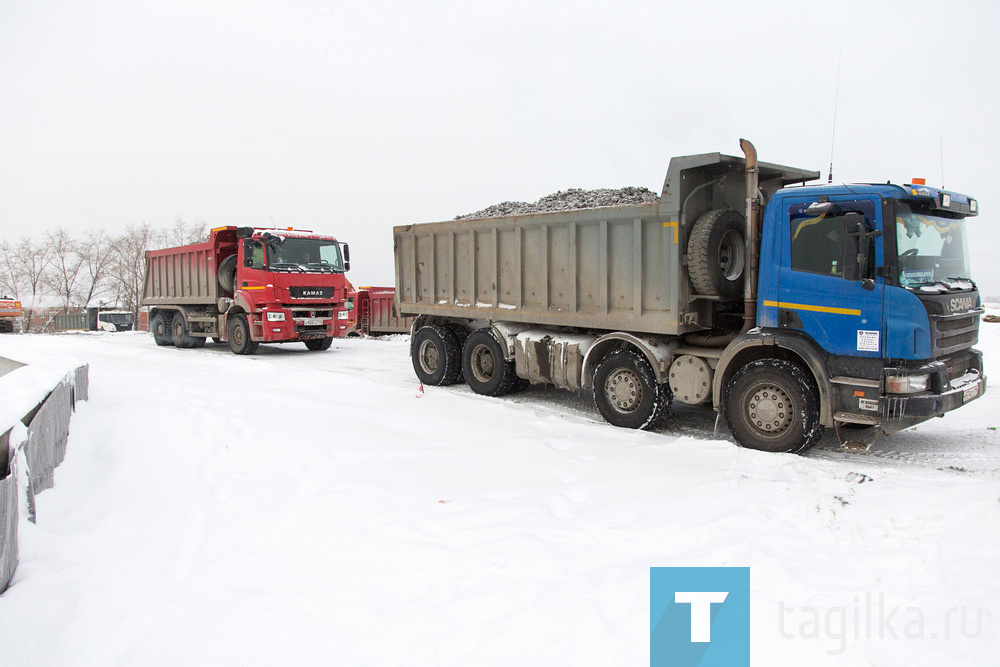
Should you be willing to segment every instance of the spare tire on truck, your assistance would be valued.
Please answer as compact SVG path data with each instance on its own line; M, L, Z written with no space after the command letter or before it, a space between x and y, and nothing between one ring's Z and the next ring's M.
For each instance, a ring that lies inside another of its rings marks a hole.
M227 257L220 262L217 272L217 277L219 284L225 292L234 293L234 282L236 273L235 269L238 255L234 254Z
M724 208L707 211L694 224L688 241L687 260L690 279L696 293L732 299L738 298L743 293L743 275L746 264L745 243L745 227L744 216L732 209Z

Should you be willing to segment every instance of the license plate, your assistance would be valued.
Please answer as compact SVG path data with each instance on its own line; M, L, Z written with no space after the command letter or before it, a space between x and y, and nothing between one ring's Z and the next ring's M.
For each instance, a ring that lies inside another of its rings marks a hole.
M981 381L977 381L974 385L964 390L963 395L963 403L967 402L974 399L978 397L981 387Z
M304 320L304 326L318 326L323 324L322 319L314 319L310 318Z

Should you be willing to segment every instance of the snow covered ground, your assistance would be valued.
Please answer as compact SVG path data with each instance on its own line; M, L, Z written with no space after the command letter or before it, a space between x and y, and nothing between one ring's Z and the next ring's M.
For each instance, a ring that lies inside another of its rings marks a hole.
M73 418L67 458L56 472L56 487L38 496L38 525L20 524L21 562L12 587L0 597L0 662L6 665L304 665L648 665L650 566L751 566L754 664L995 664L1000 637L1000 391L945 417L881 440L872 454L842 453L830 436L805 457L745 451L713 435L714 414L709 409L677 408L669 425L654 434L606 426L587 397L540 388L504 400L479 397L462 387L417 389L404 338L336 341L328 352L309 352L301 345L262 347L256 357L236 357L221 345L191 351L157 347L145 333L3 336L0 355L31 360L57 354L91 363L91 396ZM988 374L1000 378L1000 324L982 324Z

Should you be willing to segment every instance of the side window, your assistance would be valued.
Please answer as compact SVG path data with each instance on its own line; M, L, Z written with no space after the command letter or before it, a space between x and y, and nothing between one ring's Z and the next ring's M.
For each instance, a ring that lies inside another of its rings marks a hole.
M256 240L248 239L244 242L245 265L251 268L261 270L266 269L264 248L262 243Z
M876 233L871 233L876 227L877 213L873 202L866 200L838 202L831 211L817 215L808 213L809 204L794 204L789 209L791 252L790 265L793 270L826 275L831 275L853 281L874 277ZM863 220L863 228L858 228L858 219ZM859 258L864 262L864 266L857 265Z
M337 269L342 268L339 246L330 244L332 245L323 245L320 250L321 260L324 264L328 264Z
M844 277L844 268L843 264L845 233L845 216L841 214L822 214L818 216L811 216L805 213L798 214L793 210L790 217L791 259L791 268L799 271Z

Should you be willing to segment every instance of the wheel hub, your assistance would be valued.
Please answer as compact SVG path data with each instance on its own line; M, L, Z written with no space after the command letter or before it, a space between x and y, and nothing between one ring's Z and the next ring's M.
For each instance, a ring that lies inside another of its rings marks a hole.
M437 347L430 341L426 340L421 343L419 354L419 359L421 366L426 373L433 374L437 371L439 364L439 355Z
M605 383L605 392L612 407L619 412L624 413L631 412L638 408L642 398L641 384L639 378L633 371L626 369L619 369L610 375Z
M494 375L495 367L495 360L493 354L487 346L483 345L478 345L473 351L471 358L471 365L475 378L480 382L485 383L490 381Z
M736 279L742 274L744 266L744 247L741 236L735 231L730 230L723 237L719 245L718 258L718 263L723 274L726 279L731 281Z
M790 398L784 390L774 385L764 385L754 389L747 406L747 413L750 423L758 430L766 434L779 434L784 432L792 425L792 407Z

